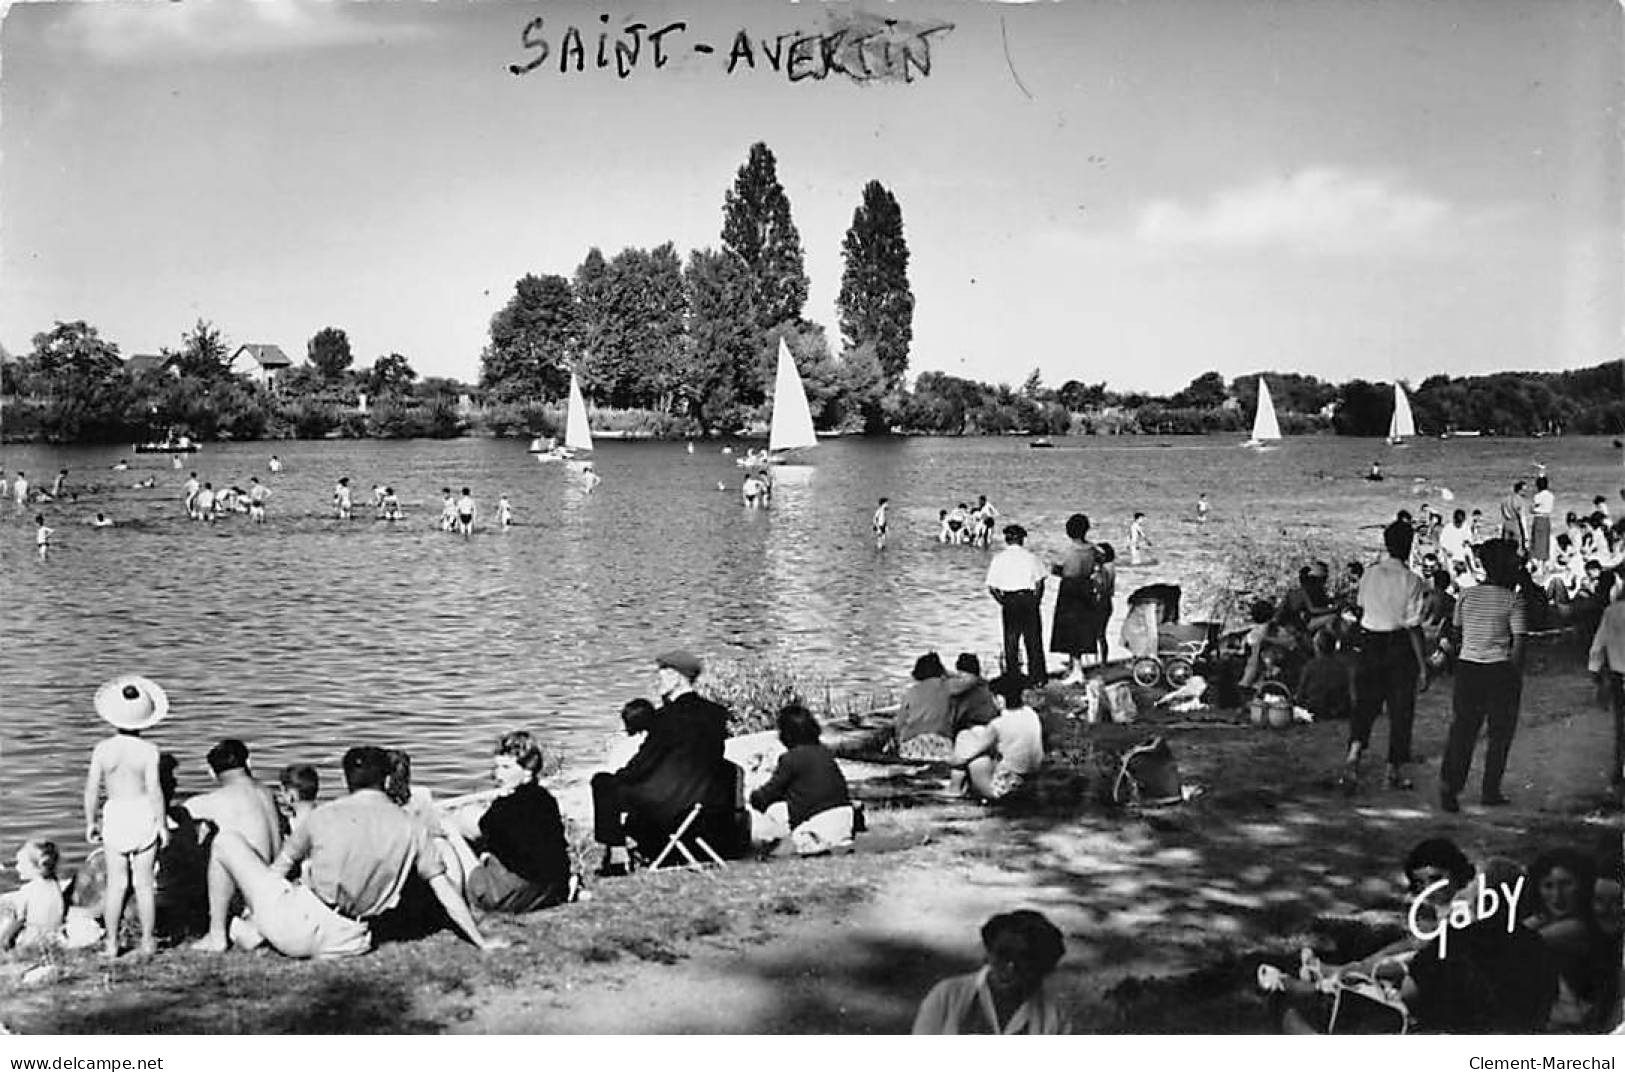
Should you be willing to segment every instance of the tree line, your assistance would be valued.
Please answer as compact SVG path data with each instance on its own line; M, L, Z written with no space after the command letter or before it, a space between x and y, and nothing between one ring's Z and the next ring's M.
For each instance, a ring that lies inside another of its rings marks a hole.
M271 389L231 370L233 348L218 327L201 318L153 368L131 375L115 345L85 321L61 322L34 337L31 353L15 357L0 351L0 388L6 437L88 442L151 439L178 430L201 440L327 436L433 437L557 434L572 372L595 409L595 427L660 436L726 435L764 422L781 337L796 358L817 426L854 432L936 434L1191 434L1246 431L1253 417L1259 376L1268 378L1283 432L1383 435L1392 410L1392 384L1356 379L1337 385L1308 375L1263 371L1232 378L1206 371L1172 395L1112 391L1104 382L1045 386L1038 368L1019 386L986 384L929 370L907 384L914 311L902 210L895 196L877 180L865 185L843 240L843 271L837 304L840 351L834 353L825 327L803 316L809 289L800 236L770 148L757 142L724 195L719 246L680 254L671 241L651 249L627 248L610 257L592 247L570 275L526 274L491 319L477 385L417 374L401 353L386 354L358 370L344 329L326 326L309 338L305 363L282 371ZM1468 430L1505 435L1625 432L1625 369L1616 361L1577 372L1427 378L1410 391L1418 429L1423 435Z

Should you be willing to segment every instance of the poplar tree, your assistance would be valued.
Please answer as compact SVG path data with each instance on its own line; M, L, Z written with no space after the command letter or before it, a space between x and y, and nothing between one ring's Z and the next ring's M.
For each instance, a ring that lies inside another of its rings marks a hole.
M911 341L914 300L907 274L909 251L904 237L901 210L893 194L877 181L870 181L863 190L862 199L843 241L845 264L837 304L842 334L850 351L871 345L889 387L898 385L907 369Z
M776 174L776 160L764 142L750 147L747 162L739 169L733 188L725 195L722 248L742 261L747 271L751 301L755 314L754 327L764 343L768 332L781 325L798 321L806 304L809 288L800 236L792 220L790 203Z

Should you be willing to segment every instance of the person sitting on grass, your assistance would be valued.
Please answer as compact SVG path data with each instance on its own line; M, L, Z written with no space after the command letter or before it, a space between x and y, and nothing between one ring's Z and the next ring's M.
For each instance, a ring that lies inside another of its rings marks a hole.
M1311 712L1318 719L1347 719L1352 714L1354 702L1354 680L1351 668L1338 652L1338 641L1331 631L1323 630L1314 634L1315 655L1304 667L1299 677L1294 695L1298 704Z
M1024 687L1018 676L1002 675L990 684L1003 709L998 717L986 726L964 731L955 747L954 766L963 769L972 796L991 802L1009 798L1041 767L1044 756L1042 723L1035 711L1026 704Z
M976 972L944 978L929 991L916 1014L911 1033L919 1035L987 1034L1006 1035L1060 1035L1070 1033L1071 1026L1064 1011L1047 991L1044 983L1066 953L1062 933L1043 914L1029 909L992 916L980 929L986 964Z
M764 853L770 853L788 836L797 855L820 855L851 847L855 817L847 784L832 752L820 743L820 727L814 716L799 703L782 707L777 716L778 735L786 750L769 780L749 796L750 806L762 815L754 840L764 845Z
M952 723L950 709L951 694L946 670L936 652L928 652L917 659L912 672L913 683L904 693L893 721L899 757L923 761L947 761L952 755Z
M987 681L983 678L979 657L972 652L963 652L956 658L955 671L949 678L949 704L950 720L954 736L966 728L989 724L999 713Z
M0 896L0 953L15 948L22 950L52 945L57 941L66 917L66 901L62 886L57 877L59 854L56 843L46 840L29 840L20 847L15 858L15 868L22 885L16 890Z
M1418 899L1413 911L1416 929L1430 938L1418 939L1413 931L1361 961L1337 967L1323 966L1307 950L1298 979L1261 967L1258 980L1269 990L1284 1034L1317 1034L1332 1030L1333 1009L1339 1010L1338 1031L1380 1033L1397 1031L1403 1021L1394 1013L1401 1009L1416 1030L1448 1033L1502 1031L1529 1033L1543 1027L1556 989L1556 978L1536 936L1500 913L1460 928L1448 928L1448 948L1431 936L1441 932L1453 901L1473 902L1480 887L1472 867L1458 847L1446 839L1436 838L1419 843L1406 858L1405 869L1411 895ZM1515 888L1520 878L1518 866L1506 860L1491 860L1480 880L1487 889ZM1380 1005L1336 1000L1340 989L1366 995L1381 993Z
M1535 910L1522 923L1537 934L1554 960L1558 971L1558 989L1549 1027L1566 1030L1597 1029L1611 1013L1619 982L1620 945L1606 936L1594 917L1595 869L1590 860L1574 850L1558 849L1541 854L1530 868L1529 881L1535 895Z
M556 799L538 782L544 754L528 732L518 731L502 735L492 755L491 774L500 794L480 815L467 814L443 823L451 853L446 865L471 906L482 911L521 914L554 906L569 901L573 888L573 870L561 814Z
M297 830L316 808L319 794L319 774L313 766L306 764L291 764L283 767L280 772L277 796L278 805L289 835Z
M212 858L222 863L249 907L251 922L240 922L232 932L233 941L247 949L265 943L291 958L320 958L362 955L373 947L370 921L394 907L412 874L425 881L455 927L483 952L506 948L505 940L483 935L425 830L383 792L392 767L388 752L378 747L361 746L348 749L341 762L349 795L318 807L267 866L240 835L225 832L216 838ZM304 877L297 883L287 877L302 865Z
M1239 683L1243 689L1255 688L1266 681L1278 679L1287 653L1293 648L1295 642L1289 631L1274 622L1275 607L1269 600L1257 600L1252 605L1250 615L1253 625L1248 631L1245 638L1246 662L1245 669Z

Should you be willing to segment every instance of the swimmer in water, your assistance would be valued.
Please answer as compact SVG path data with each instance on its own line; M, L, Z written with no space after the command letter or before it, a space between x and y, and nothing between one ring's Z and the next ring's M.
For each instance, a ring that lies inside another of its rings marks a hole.
M129 467L128 463L125 459L121 459L110 468L115 471L127 471Z
M888 497L880 497L872 518L872 530L875 537L877 549L884 546L887 533L888 523L887 513L889 501Z
M456 523L457 531L466 537L471 537L477 517L477 506L468 487L464 487L456 506L457 514Z
M457 521L457 509L456 500L449 487L444 487L442 491L443 499L443 506L440 521L440 527L443 531L450 532L455 529Z
M403 515L399 499L391 486L384 486L382 490L378 508L378 515L381 519L389 521L398 521L402 519Z
M333 493L333 499L337 518L344 520L351 520L353 510L352 495L348 477L341 477L336 486Z
M585 490L589 495L602 481L593 464L589 462L585 464L584 471Z
M265 513L266 501L270 495L270 489L261 483L257 477L251 477L248 495L248 504L250 520L256 523L263 523L265 519Z
M111 519L106 517L104 513L98 512L93 519L86 519L86 524L96 528L113 527L116 523Z
M277 455L272 454L268 462L268 468L270 472L275 473L282 472L283 464Z
M497 516L499 525L503 530L508 528L512 525L513 510L507 495L501 495L498 500L497 507Z
M1198 499L1197 506L1198 522L1205 525L1209 519L1210 507L1206 493L1200 493Z
M42 514L37 514L34 520L37 527L36 539L38 554L41 561L45 561L48 557L51 540L54 534L54 530L47 526Z

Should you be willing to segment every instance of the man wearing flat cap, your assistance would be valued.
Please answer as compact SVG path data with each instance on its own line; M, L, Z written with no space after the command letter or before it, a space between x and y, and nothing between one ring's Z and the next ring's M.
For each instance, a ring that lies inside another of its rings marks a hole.
M721 853L728 854L726 831L734 806L734 768L724 756L729 714L726 708L699 695L692 686L704 667L693 653L673 649L656 657L657 691L662 702L637 753L618 772L597 774L591 779L595 840L607 847L600 875L625 874L630 863L626 842L628 834L647 858L655 856L696 803L704 806L701 834Z

